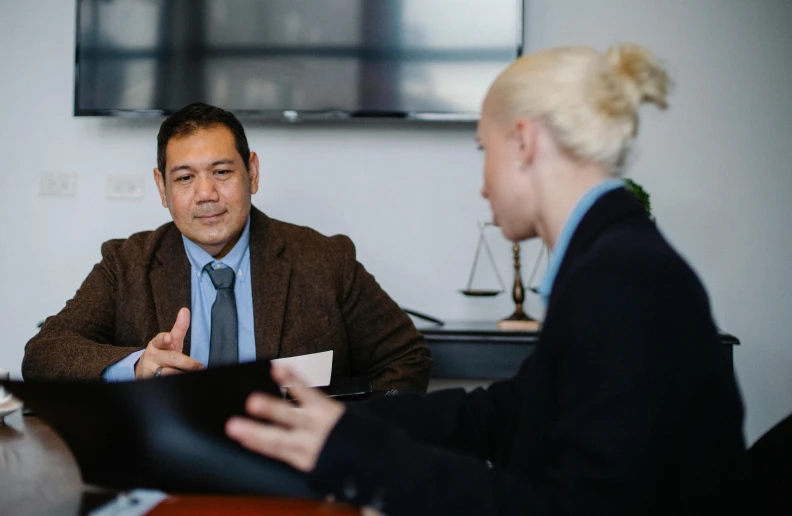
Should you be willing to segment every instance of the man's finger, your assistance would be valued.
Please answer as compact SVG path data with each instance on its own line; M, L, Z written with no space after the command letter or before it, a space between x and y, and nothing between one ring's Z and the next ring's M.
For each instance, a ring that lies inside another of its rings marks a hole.
M179 310L176 320L170 334L172 338L171 346L171 350L181 353L183 350L183 342L190 325L190 310L185 307Z
M182 370L183 371L195 371L203 369L205 368L200 362L179 352L173 351L164 351L156 357L159 366L168 367Z
M168 367L163 367L160 373L160 376L168 376L182 373L186 372L184 370Z
M259 393L253 393L248 398L245 405L247 413L252 416L261 419L265 419L283 426L291 428L306 427L307 421L304 411L295 407L290 403L274 397Z

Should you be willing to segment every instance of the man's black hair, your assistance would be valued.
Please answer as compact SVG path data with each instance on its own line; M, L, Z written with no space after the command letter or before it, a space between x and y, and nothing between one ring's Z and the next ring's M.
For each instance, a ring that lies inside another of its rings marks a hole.
M202 103L193 103L179 110L167 117L160 127L157 139L157 165L164 179L166 172L166 150L168 142L172 139L188 136L202 129L207 129L219 126L224 126L230 130L234 137L237 151L241 155L246 171L249 167L250 151L243 127L234 114L223 109Z

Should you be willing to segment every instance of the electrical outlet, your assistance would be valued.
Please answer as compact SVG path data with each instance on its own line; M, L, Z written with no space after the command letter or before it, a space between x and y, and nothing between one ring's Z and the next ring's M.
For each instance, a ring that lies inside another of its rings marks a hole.
M77 174L73 173L47 172L42 172L40 178L40 195L45 196L71 197L75 195L76 189Z
M142 199L144 190L144 180L142 175L133 175L120 174L116 175L112 175L107 178L107 188L106 193L108 199L118 199L122 200L137 199Z

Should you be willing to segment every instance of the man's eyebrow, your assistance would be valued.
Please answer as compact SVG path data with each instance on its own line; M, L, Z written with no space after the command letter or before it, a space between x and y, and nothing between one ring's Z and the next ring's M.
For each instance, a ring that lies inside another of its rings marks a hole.
M169 174L180 171L185 170L193 170L193 167L187 164L182 164L184 165L179 165L173 168L169 171Z
M218 160L214 161L210 166L213 167L220 165L233 165L235 162L235 160L228 158ZM188 164L179 165L173 168L168 172L171 173L178 172L184 170L188 170L193 171L195 168Z

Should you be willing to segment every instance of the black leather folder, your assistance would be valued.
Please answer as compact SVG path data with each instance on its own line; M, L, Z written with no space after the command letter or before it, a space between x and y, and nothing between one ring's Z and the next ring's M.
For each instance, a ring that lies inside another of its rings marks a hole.
M132 382L39 381L3 382L4 386L46 421L67 443L78 463L84 482L114 489L153 488L175 493L217 493L319 498L304 474L280 462L263 457L242 447L225 435L224 426L230 416L244 414L244 402L251 392L260 390L280 397L280 390L271 378L269 362L264 361L220 367L196 372Z

